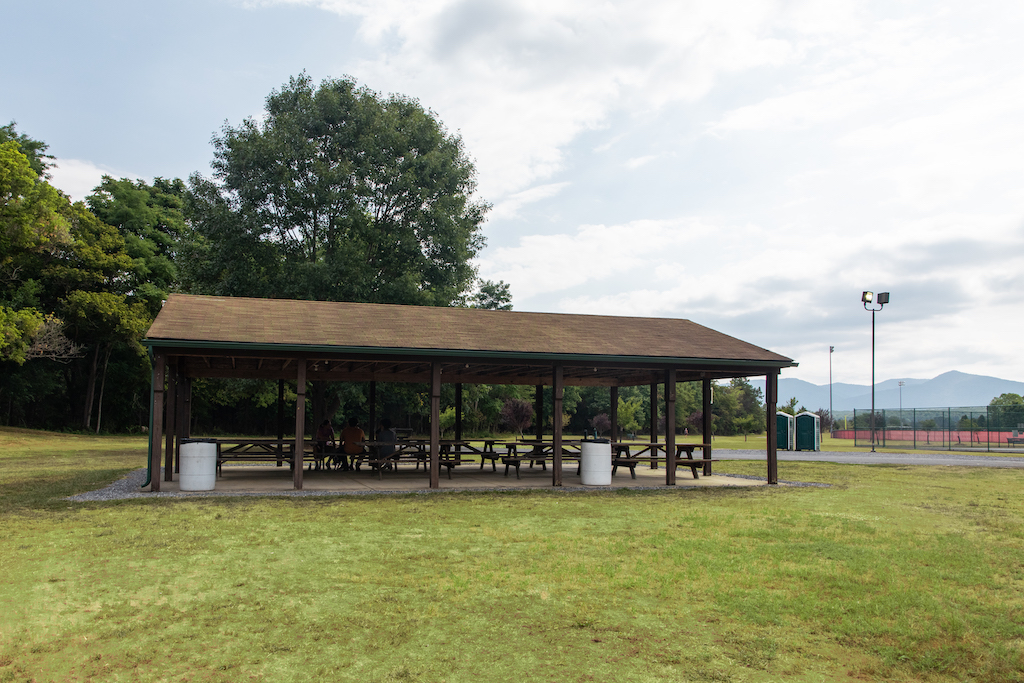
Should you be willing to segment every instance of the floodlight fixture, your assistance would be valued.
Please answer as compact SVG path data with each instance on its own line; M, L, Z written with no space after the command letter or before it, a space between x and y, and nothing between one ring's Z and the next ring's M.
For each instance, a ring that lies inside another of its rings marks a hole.
M871 442L871 452L875 452L875 313L881 310L885 304L889 303L889 292L879 292L876 297L875 292L867 291L863 291L862 296L862 300L865 310L871 311L872 315L872 337L871 341L872 365L871 406L870 424ZM869 308L869 304L877 304L877 307Z

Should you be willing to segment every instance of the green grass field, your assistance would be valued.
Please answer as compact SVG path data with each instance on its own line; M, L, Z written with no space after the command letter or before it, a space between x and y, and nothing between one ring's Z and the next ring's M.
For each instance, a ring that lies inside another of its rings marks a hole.
M98 487L143 464L145 442L136 438L97 438L0 429L0 681L951 681L1024 681L1024 470L779 463L779 479L828 483L829 487L563 493L548 491L314 498L155 499L81 504L62 497ZM717 471L763 475L764 462L720 462Z

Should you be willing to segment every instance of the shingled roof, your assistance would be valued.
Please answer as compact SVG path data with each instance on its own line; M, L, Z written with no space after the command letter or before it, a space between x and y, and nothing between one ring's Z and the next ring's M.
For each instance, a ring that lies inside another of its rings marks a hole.
M151 346L282 349L305 349L325 351L392 351L430 353L444 356L501 354L513 358L535 357L573 359L596 358L727 360L781 368L795 365L791 359L684 319L651 318L507 311L358 303L206 296L171 294L143 342Z

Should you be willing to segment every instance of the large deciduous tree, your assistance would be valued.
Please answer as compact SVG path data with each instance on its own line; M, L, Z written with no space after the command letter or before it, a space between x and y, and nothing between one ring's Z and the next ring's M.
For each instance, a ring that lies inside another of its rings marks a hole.
M473 198L476 173L459 136L447 132L434 114L409 97L383 97L346 79L324 81L317 88L304 73L268 96L263 120L248 119L235 128L227 124L216 139L213 179L195 175L190 179L191 201L187 209L194 230L182 268L186 289L200 293L449 306L464 300L477 278L471 260L484 243L480 230L488 205Z
M42 403L44 394L62 394L68 408L81 399L81 425L91 427L96 387L99 379L100 405L109 362L115 346L130 348L138 366L142 348L137 344L153 316L147 306L154 270L144 271L145 252L134 262L118 229L97 218L83 203L74 203L46 182L46 144L16 133L11 124L0 129L0 201L0 366L0 393L6 394L8 421L18 400L23 417L29 412L26 401ZM78 358L87 349L91 359L59 368L45 366L21 370L26 360L41 358L70 362ZM48 401L45 420L65 411L54 401ZM44 389L59 384L51 378L63 379L64 392ZM105 208L113 209L117 203L112 198Z
M0 359L23 363L31 354L31 345L38 332L43 328L44 317L38 306L38 292L41 285L37 276L40 262L62 245L71 242L70 223L66 214L67 200L39 176L46 168L41 165L37 169L22 149L45 149L45 145L15 134L12 125L0 129L0 138L9 138L0 144Z
M16 125L13 121L5 126L0 126L0 143L14 142L21 153L25 155L34 174L40 179L45 179L49 177L48 171L53 165L51 160L55 157L46 153L49 145L42 141L34 139L25 134L21 134L16 131Z
M104 223L117 228L125 243L125 250L133 262L126 285L134 300L145 303L151 316L155 317L168 294L176 285L178 274L175 262L180 241L186 230L182 210L186 187L180 179L168 180L157 177L151 185L139 180L122 179L117 180L105 175L101 183L87 199L91 212Z

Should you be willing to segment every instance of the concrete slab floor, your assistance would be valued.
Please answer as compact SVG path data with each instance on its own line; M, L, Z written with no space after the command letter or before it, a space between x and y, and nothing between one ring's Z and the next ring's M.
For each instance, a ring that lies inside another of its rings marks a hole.
M355 472L307 470L303 472L303 491L351 493L418 491L430 488L428 474L422 469L415 469L411 466L402 466L396 471L385 471L381 476L364 468ZM505 477L503 465L496 470L471 464L454 468L450 480L443 469L440 475L440 490L458 491L467 490L552 488L551 469L522 466L518 480L513 467ZM279 468L273 465L226 465L216 480L214 492L265 494L276 494L294 491L291 469L286 466ZM648 467L637 467L635 480L631 478L628 469L621 469L613 476L611 486L585 487L597 490L611 488L646 488L666 486L664 468L653 470ZM703 476L694 481L689 469L680 468L676 476L676 487L745 487L766 485L765 481L719 475ZM563 468L562 487L583 487L582 482L574 466ZM161 492L179 493L178 476L174 474L174 482L160 481Z

